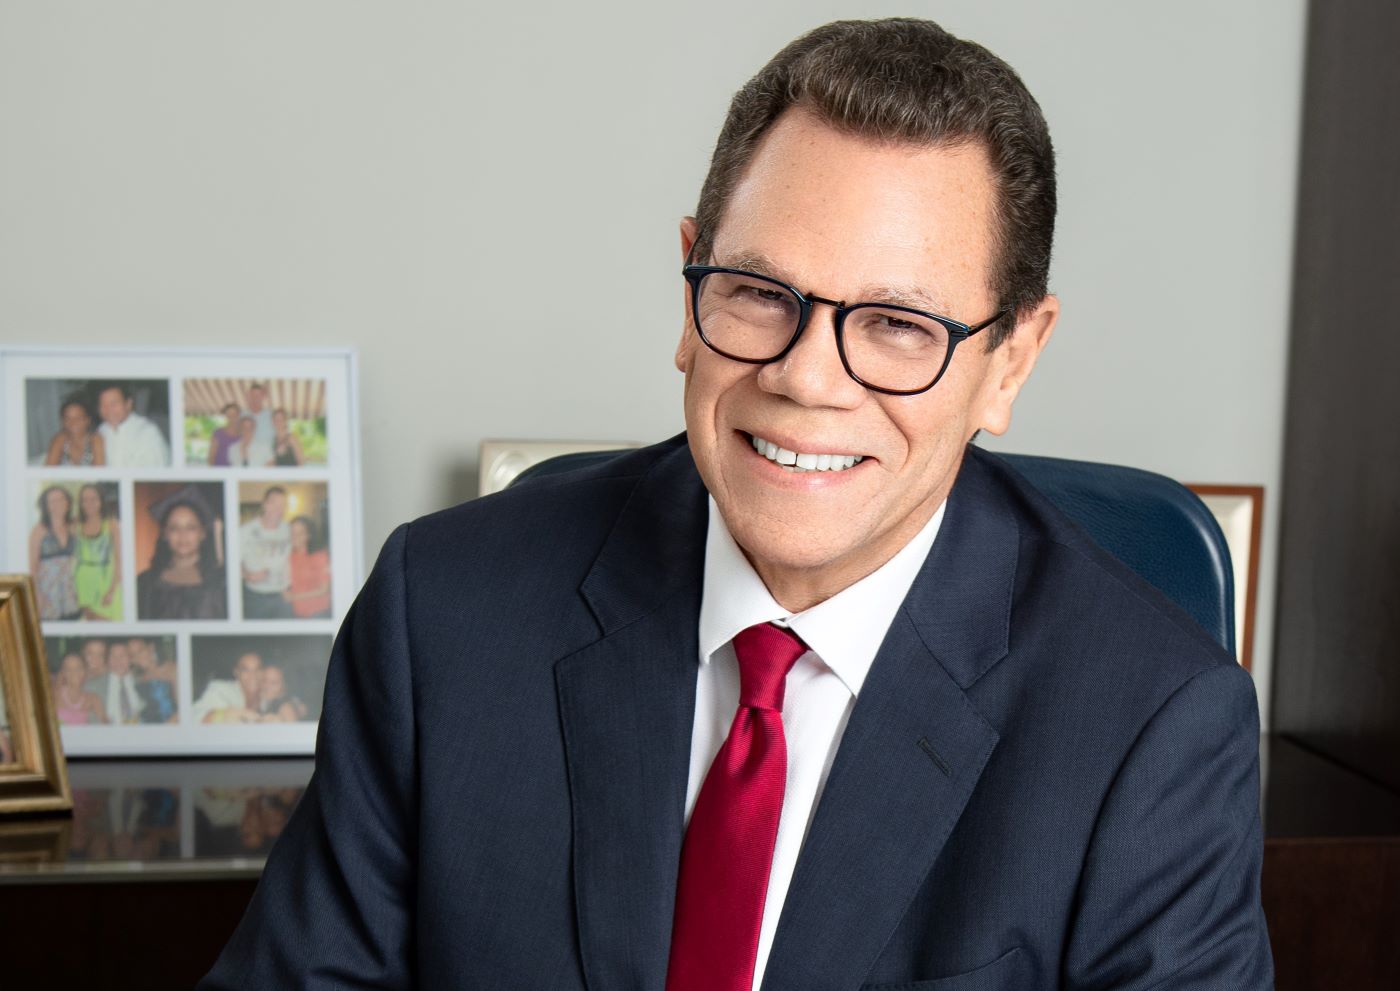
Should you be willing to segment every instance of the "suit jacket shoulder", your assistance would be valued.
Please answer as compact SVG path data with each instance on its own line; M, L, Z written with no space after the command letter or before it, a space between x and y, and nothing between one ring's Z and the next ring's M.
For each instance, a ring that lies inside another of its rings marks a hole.
M1202 672L1217 668L1238 668L1234 658L1172 600L1103 548L1001 458L971 446L959 480L987 501L990 489L999 495L1005 515L1016 522L1018 546L1012 629L1022 638L1073 646L1074 665L1104 680L1107 686L1133 685L1147 696L1162 698ZM1061 664L1060 676L1070 675Z

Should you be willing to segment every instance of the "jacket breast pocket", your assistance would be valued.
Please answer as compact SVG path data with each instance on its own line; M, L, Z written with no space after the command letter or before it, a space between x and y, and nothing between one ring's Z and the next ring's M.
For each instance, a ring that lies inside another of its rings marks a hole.
M1014 947L993 961L963 973L934 979L906 982L867 984L862 986L861 991L1021 991L1029 986L1030 972L1029 960L1020 947Z

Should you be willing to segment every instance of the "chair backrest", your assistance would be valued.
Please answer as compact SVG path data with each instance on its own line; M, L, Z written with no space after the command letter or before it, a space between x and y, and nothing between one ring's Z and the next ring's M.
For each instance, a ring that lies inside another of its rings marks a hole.
M1000 455L1096 542L1187 611L1225 649L1235 654L1233 572L1227 542L1215 518L1197 495L1177 481L1158 474L1127 467L1029 455Z
M1172 599L1233 655L1235 648L1233 575L1227 543L1217 522L1200 498L1180 483L1161 475L1127 467L1028 455L1000 455L1063 512L1085 530L1094 541ZM511 484L527 478L573 470L608 460L624 451L567 453L526 468Z

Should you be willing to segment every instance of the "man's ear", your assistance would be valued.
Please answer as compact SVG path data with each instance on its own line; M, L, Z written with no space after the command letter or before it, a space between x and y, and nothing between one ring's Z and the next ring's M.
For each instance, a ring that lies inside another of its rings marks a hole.
M1060 311L1059 298L1047 294L1031 314L1019 320L1012 332L991 354L991 362L984 385L984 401L979 427L995 435L1004 434L1011 424L1012 408L1021 389L1029 377L1040 355L1052 336Z
M693 327L691 317L690 284L682 279L683 303L682 330L675 354L675 364L678 370L688 372L698 338ZM681 220L679 229L681 246L681 258L683 263L689 256L698 234L698 226L694 217L686 217Z
M687 260L693 247L698 234L698 224L695 217L688 216L683 218L680 223L681 257L683 263Z

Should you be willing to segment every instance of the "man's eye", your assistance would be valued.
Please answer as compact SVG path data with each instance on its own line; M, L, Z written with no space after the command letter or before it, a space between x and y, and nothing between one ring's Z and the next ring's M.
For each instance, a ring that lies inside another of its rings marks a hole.
M761 285L741 285L735 288L735 296L748 299L758 302L782 304L786 299L788 295L777 288Z
M888 313L882 313L877 316L875 323L879 329L893 336L931 336L931 333L927 327L919 323Z

